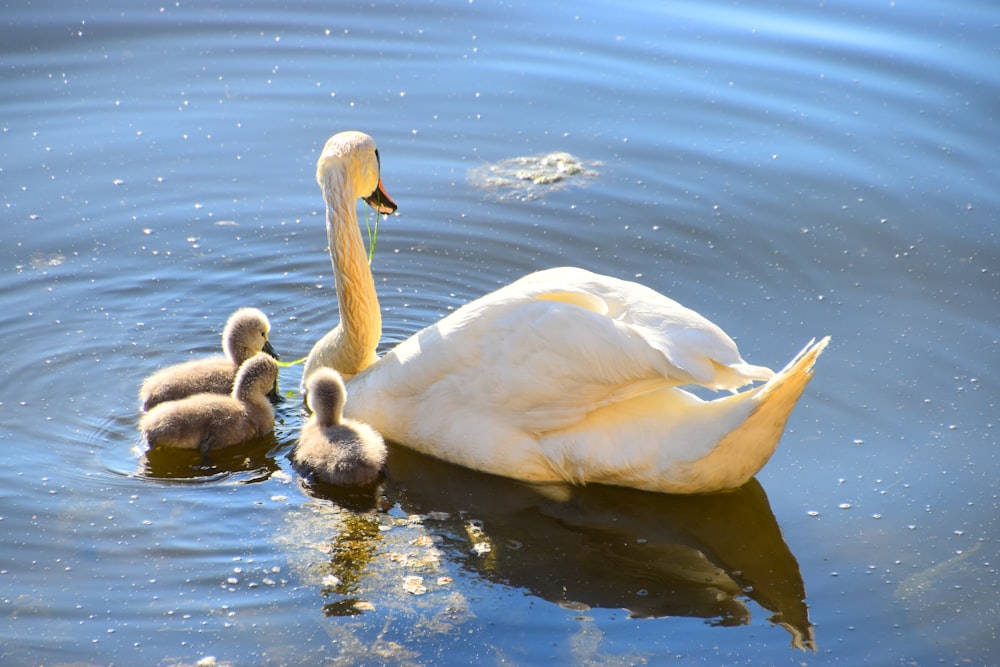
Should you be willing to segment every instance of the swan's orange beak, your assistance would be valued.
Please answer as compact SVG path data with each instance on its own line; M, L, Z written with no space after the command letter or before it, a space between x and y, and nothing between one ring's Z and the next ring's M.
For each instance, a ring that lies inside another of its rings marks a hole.
M383 184L380 178L376 189L369 196L364 198L364 201L379 213L388 215L394 213L397 209L397 205L389 196L385 191Z

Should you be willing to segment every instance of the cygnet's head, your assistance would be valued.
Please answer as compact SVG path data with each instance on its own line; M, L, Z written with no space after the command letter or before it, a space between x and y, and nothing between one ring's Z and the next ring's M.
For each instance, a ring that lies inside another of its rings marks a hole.
M279 369L276 360L265 352L259 352L243 363L238 370L234 384L233 396L240 400L247 400L252 397L266 395L274 386L278 376Z
M346 402L346 389L341 375L336 371L326 366L315 371L307 381L307 405L318 421L324 427L337 425L342 422L344 406Z
M380 178L380 159L375 142L369 135L358 131L344 131L336 134L329 138L317 162L316 178L320 186L329 198L331 193L349 187L354 189L346 193L352 199L361 198L379 213L392 214L398 207L385 191Z
M240 308L230 316L223 332L223 346L226 356L239 365L257 353L263 351L272 356L277 357L269 340L270 323L266 315L261 311L255 308Z

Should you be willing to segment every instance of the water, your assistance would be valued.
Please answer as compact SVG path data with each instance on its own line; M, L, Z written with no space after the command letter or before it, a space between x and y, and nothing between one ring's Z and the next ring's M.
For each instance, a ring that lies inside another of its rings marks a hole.
M838 3L505 4L433 3L395 7L254 2L240 6L79 2L54 12L37 5L9 6L0 24L1 325L7 347L0 394L0 438L7 463L0 475L0 654L5 664L302 664L634 663L725 664L995 664L999 473L996 438L1000 279L996 40L1000 15L991 3ZM327 135L349 127L366 130L380 143L385 184L401 211L381 224L374 265L384 312L386 348L466 301L535 269L568 263L644 282L709 316L734 336L749 361L778 367L814 335L834 336L776 454L754 483L726 497L676 498L611 489L539 489L466 471L395 448L380 499L305 488L285 458L304 415L296 391L301 366L282 370L286 398L273 436L212 460L145 450L137 435L136 390L145 374L190 355L215 352L226 316L240 305L256 305L272 317L274 344L285 359L298 359L337 320L313 163ZM561 187L481 187L476 170L509 158L564 150L594 165L597 175ZM816 654L789 648L815 635Z

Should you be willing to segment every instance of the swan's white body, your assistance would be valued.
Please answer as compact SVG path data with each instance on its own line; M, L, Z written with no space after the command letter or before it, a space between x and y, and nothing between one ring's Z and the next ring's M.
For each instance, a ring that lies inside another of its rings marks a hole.
M345 415L367 422L386 438L427 454L482 471L535 482L607 483L655 491L686 493L737 488L760 470L774 452L790 413L812 375L813 364L829 339L810 344L780 373L744 362L731 338L701 315L642 285L574 268L557 268L534 273L474 301L409 338L376 362L371 342L371 362L359 370L336 368L351 377ZM336 235L355 234L362 253L354 208L345 216L336 200L381 193L373 142L357 140L358 133L341 133L328 141L317 174L328 203L328 231L338 287L365 282L342 271L346 264L334 249ZM353 160L329 160L330 145L342 146L347 134L355 153L372 153L376 177L351 177ZM681 384L733 390L759 379L766 384L707 402L682 389ZM329 333L311 352L304 377L324 359L336 358ZM352 338L347 321L364 321L355 313L345 316L342 296L340 337ZM332 193L330 183L353 183L355 187Z

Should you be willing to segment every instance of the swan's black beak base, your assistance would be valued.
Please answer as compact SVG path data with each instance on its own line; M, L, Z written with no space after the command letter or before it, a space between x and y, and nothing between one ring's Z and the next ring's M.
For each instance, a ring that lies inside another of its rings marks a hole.
M379 213L388 215L394 213L397 209L397 205L389 196L385 191L382 181L379 179L377 188L368 196L364 198L364 201Z

